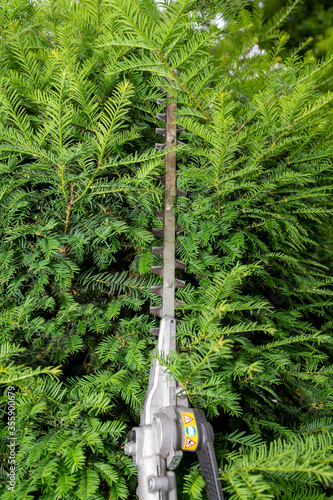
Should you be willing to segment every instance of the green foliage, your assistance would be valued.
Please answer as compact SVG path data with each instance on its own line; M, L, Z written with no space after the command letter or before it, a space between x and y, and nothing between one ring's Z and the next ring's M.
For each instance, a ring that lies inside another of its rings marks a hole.
M152 0L124 0L46 1L38 6L26 0L9 0L3 4L0 25L0 164L1 228L0 251L0 381L4 391L0 401L4 419L0 433L6 438L7 386L16 386L17 485L15 494L1 485L1 499L135 499L136 469L122 451L127 430L137 423L148 380L151 352L157 340L148 333L156 323L148 313L150 304L158 301L149 290L159 279L150 275L150 266L160 263L150 248L157 243L150 229L159 222L154 212L162 205L163 191L155 176L163 172L162 153L154 150L156 114L164 108L155 101L163 96L157 87L166 87L178 106L177 123L185 129L180 135L185 144L178 147L179 187L186 189L187 197L178 200L177 217L184 229L178 236L178 255L186 264L186 288L177 293L184 305L177 314L182 321L177 330L180 352L162 360L182 385L193 406L205 410L214 423L217 452L226 499L332 500L332 323L332 171L331 94L322 90L331 77L331 60L315 63L312 56L282 55L288 37L278 29L293 7L292 3L272 21L265 24L261 5L247 2L208 2L204 7L193 0L163 1L161 11ZM194 456L185 457L178 471L178 495L180 500L206 499L204 483ZM210 21L219 11L228 23L221 30ZM266 44L266 52L252 53L258 41ZM3 448L2 476L6 474L7 450Z
M331 0L322 0L314 2L310 0L302 0L290 16L284 19L282 26L290 37L288 44L291 47L296 47L300 44L308 40L313 48L317 57L321 57L327 53L332 54L333 49L332 42L333 16L333 8ZM263 0L266 18L270 18L284 6L288 2L285 0Z

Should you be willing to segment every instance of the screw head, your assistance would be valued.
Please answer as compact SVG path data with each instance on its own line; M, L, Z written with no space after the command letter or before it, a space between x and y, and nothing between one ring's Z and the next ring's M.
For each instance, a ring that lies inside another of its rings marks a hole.
M173 287L173 281L169 280L167 280L166 283L166 287L170 288Z

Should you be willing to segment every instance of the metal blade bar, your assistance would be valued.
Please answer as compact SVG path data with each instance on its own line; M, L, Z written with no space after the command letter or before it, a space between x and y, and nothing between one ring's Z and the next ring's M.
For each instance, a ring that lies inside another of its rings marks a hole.
M174 317L175 313L175 237L176 227L174 207L176 199L176 151L169 151L175 147L177 139L177 133L175 121L175 117L176 103L169 103L167 107L166 134L166 162L165 185L164 227L163 256L163 261L162 284L163 289L162 294L162 304L161 317L167 316ZM176 349L175 339L171 351ZM168 94L167 97L170 98L172 96Z

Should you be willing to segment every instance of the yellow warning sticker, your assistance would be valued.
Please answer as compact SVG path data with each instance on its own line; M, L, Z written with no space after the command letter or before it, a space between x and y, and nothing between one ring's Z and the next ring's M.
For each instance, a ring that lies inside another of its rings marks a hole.
M197 448L198 442L198 437L197 426L195 418L193 412L182 412L182 422L184 427L185 441L183 447L184 450L189 451L193 451Z

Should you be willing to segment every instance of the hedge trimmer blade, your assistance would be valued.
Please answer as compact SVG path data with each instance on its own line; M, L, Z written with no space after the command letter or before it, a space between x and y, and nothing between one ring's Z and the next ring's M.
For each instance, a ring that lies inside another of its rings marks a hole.
M166 150L165 160L166 172L159 180L165 185L165 197L164 210L157 212L157 216L163 220L163 228L154 228L153 233L157 236L163 238L163 246L151 248L153 253L163 257L163 265L159 267L152 267L152 272L162 277L162 285L150 288L153 293L162 297L162 305L159 307L151 307L150 312L162 318L166 316L174 317L174 311L178 304L175 298L175 289L181 287L185 287L185 282L175 278L175 269L185 269L185 264L175 259L176 237L176 231L182 230L175 220L174 205L176 201L176 197L185 193L177 189L176 184L177 175L176 172L176 154L175 147L177 144L177 130L174 122L176 103L171 103L167 105L166 114L158 114L157 117L165 122L165 128L157 128L156 132L165 137L165 143L160 143L156 144L156 148Z
M175 269L185 269L185 264L175 259L176 232L182 228L176 223L174 208L178 196L186 195L176 187L176 162L177 128L175 122L176 103L169 102L166 107L166 113L156 115L159 119L165 122L165 128L157 128L156 132L166 138L164 143L155 144L157 148L165 150L165 174L158 179L165 185L165 197L164 210L158 212L157 216L163 220L163 227L153 229L153 233L163 239L163 246L152 248L153 253L163 258L162 266L152 267L152 272L162 277L162 284L151 288L152 292L162 298L161 306L151 307L150 312L161 318L160 327L150 330L158 335L158 340L156 356L152 358L148 387L145 397L144 405L141 412L140 427L134 428L129 434L124 453L132 456L134 463L138 468L138 485L137 494L140 500L177 500L176 478L173 470L178 466L184 451L195 451L198 456L203 477L206 483L208 500L224 500L220 482L217 462L213 445L214 435L213 429L202 410L190 408L187 396L183 397L184 390L160 362L157 357L164 358L176 349L176 329L175 308L179 305L175 297L175 289L186 286L184 282L175 277ZM158 104L165 102L158 99ZM172 98L168 93L167 98Z

